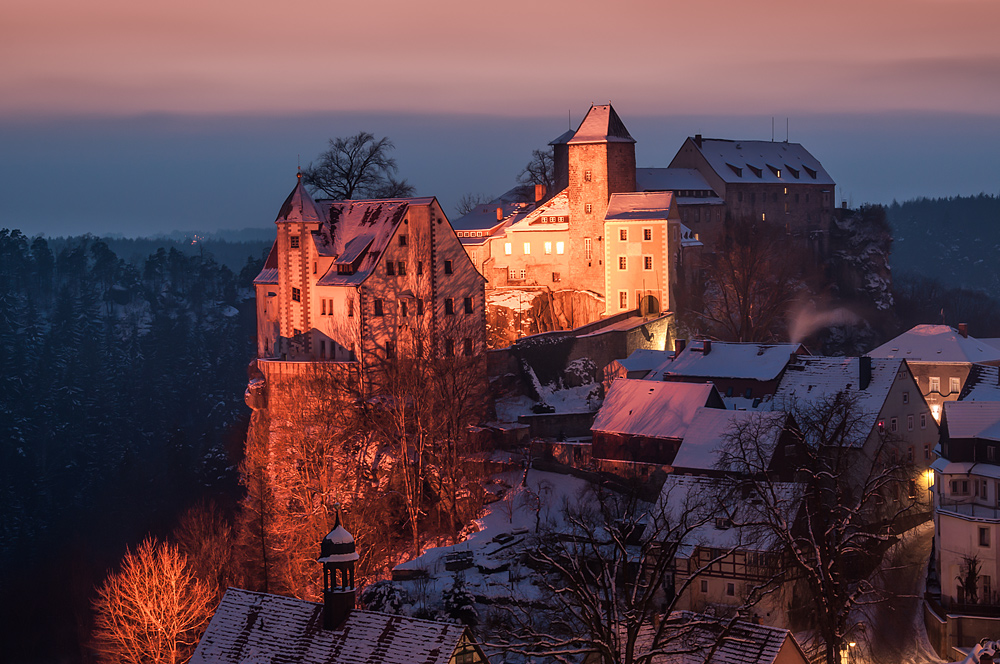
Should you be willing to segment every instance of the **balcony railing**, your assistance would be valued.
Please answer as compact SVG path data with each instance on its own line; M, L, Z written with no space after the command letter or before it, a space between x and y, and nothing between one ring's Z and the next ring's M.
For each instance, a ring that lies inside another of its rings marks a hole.
M960 501L943 497L939 499L938 507L938 511L942 513L965 517L972 519L981 520L1000 521L1000 507L989 505L984 505L972 502L972 499Z

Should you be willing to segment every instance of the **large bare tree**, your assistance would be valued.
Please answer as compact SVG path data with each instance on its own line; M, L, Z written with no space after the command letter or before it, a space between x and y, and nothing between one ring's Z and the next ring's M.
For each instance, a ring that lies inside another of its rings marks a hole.
M110 663L135 664L174 664L188 660L209 619L214 594L207 585L196 578L176 545L159 543L148 537L135 551L127 551L120 570L110 574L100 589L94 602L95 618L94 646L101 661Z
M320 155L318 161L309 165L302 173L306 184L337 200L400 198L414 195L414 187L405 181L394 178L398 170L395 159L389 155L394 148L392 141L386 137L377 138L371 133L363 131L352 136L332 138L329 142L329 149Z

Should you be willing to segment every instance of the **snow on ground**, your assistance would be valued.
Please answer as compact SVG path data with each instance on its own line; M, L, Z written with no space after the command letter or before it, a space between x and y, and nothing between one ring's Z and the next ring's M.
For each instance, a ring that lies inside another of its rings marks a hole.
M597 396L598 384L593 383L571 388L560 388L555 385L542 385L536 387L543 402L555 408L555 413L573 413L594 412L600 407L601 401ZM507 397L497 401L496 406L498 419L503 422L516 422L519 415L533 415L531 408L538 402L525 395Z
M508 309L512 311L530 311L535 298L539 295L539 291L534 291L514 289L493 289L487 292L487 306L500 307Z

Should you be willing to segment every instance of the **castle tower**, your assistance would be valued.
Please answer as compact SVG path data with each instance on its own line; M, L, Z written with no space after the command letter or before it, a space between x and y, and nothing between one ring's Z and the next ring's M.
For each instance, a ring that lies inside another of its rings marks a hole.
M279 283L287 285L285 289L278 292L280 335L288 343L295 345L295 349L284 348L280 349L284 354L290 350L310 352L310 337L306 334L314 325L309 304L312 299L312 289L315 260L313 244L306 241L306 236L320 229L321 222L320 215L312 198L304 186L299 172L297 184L283 204L275 221L277 228L277 250Z
M321 555L317 560L323 565L324 583L324 593L323 628L330 630L338 628L347 618L355 606L355 565L359 558L353 536L341 524L340 511L338 506L334 528L324 538L321 543Z
M604 239L604 219L611 194L636 191L636 173L635 142L612 106L608 105L593 105L574 135L566 143L568 193L570 213L569 246L570 282L574 288L590 290L605 296Z

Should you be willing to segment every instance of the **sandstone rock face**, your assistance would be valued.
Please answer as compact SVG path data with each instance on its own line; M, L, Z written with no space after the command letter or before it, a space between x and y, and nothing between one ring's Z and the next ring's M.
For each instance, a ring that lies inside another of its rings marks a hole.
M553 291L546 288L530 289L503 288L487 291L487 328L488 348L500 348L508 346L521 337L544 332L572 329L596 321L604 314L605 300L593 292L567 289Z

